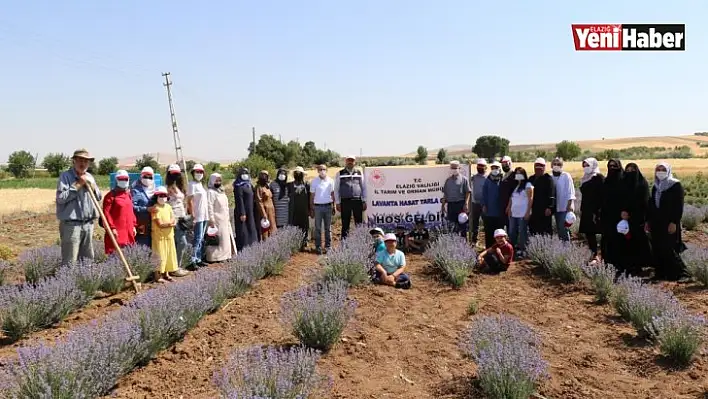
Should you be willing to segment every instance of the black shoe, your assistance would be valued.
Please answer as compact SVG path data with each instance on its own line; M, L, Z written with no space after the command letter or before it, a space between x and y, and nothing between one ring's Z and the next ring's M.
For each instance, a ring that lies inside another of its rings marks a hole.
M410 289L411 285L410 279L402 282L396 282L395 287L395 288L406 289Z
M208 263L204 261L200 261L198 264L199 267L206 267L210 265Z
M323 252L322 248L315 248L315 253L319 255L322 255L323 253Z

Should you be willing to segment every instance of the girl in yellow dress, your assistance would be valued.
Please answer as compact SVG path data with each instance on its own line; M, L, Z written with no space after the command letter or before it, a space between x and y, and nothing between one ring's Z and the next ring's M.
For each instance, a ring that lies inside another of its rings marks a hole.
M168 274L177 271L178 263L174 237L174 228L176 221L171 206L167 204L168 190L163 186L159 186L154 193L157 199L154 212L152 215L152 250L160 258L160 270L156 274L156 281L161 284L174 279Z

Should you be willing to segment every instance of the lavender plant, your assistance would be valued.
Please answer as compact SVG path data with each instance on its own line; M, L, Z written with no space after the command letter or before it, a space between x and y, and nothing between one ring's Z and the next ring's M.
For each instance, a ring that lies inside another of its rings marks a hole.
M316 364L320 357L319 353L313 350L302 347L295 347L288 350L272 347L263 348L259 346L255 346L234 351L225 367L214 374L214 382L221 392L224 398L262 399L266 398L277 399L307 399L319 394L325 396L330 388L329 379L324 376L317 371Z
M587 277L594 292L596 301L596 302L600 304L608 303L613 291L615 277L617 273L616 269L611 265L603 263L594 265L584 264L581 266L584 273Z
M30 283L36 283L46 277L53 276L62 265L62 261L61 250L59 246L49 246L47 247L36 248L23 251L18 257L18 262L24 271L26 281Z
M273 238L266 241L257 247L258 256L263 264L265 276L273 276L282 274L286 263L292 253L288 242L283 242L284 240ZM284 236L278 238L288 238L290 237Z
M698 225L703 221L705 217L705 213L700 209L687 203L684 207L683 213L681 221L682 226L688 230L695 230Z
M320 258L320 262L323 267L322 275L325 281L341 280L345 281L351 286L356 286L368 283L370 280L374 265L373 242L366 228L362 227L357 227L349 232L348 237L342 242L340 246L328 251L327 255Z
M244 249L234 258L229 263L231 269L236 273L233 277L244 278L252 283L265 277L266 275L266 269L258 246L263 244L258 244Z
M122 251L134 275L138 275L140 278L140 282L145 282L154 277L154 273L159 264L157 258L153 256L152 250L148 247L140 244L133 245L122 248Z
M681 254L681 256L686 266L687 273L696 281L708 288L708 249L701 247L691 246Z
M547 264L551 263L553 258L551 250L554 242L553 236L547 235L532 235L529 240L526 250L527 255L531 261L545 268Z
M93 298L95 293L99 289L102 282L102 265L93 262L89 260L81 260L74 264L68 265L62 268L57 272L56 277L63 278L70 280L74 280L79 289L80 289L87 298Z
M652 330L652 323L654 319L668 313L675 312L680 309L680 305L677 299L670 293L648 285L642 284L628 291L626 299L625 311L628 320L636 330L640 337L646 337L650 335Z
M532 328L514 317L501 314L492 316L484 316L477 319L463 332L460 346L464 354L477 363L478 368L477 372L480 386L488 397L496 399L526 399L533 394L538 383L548 377L547 369L548 365L543 359L538 348L540 344L540 337Z
M703 222L708 222L708 205L705 205L701 207L701 211L704 213L704 217Z
M0 285L1 285L5 284L6 274L10 267L10 265L7 261L3 260L0 260Z
M357 302L347 299L348 289L348 284L340 280L334 280L307 286L292 292L286 293L281 300L281 321L299 340L302 344L308 347L325 351L332 347L340 337L349 320L353 315Z
M463 286L475 265L477 260L477 255L474 249L468 245L465 239L457 235L448 234L439 236L435 241L431 243L425 254L426 257L432 265L442 273L446 280L452 284L454 288L459 288Z
M99 265L100 269L100 281L99 290L105 293L113 295L119 293L125 288L126 280L126 273L120 260L115 257L109 257L107 260Z
M304 237L305 239L304 233L299 227L293 226L285 226L285 227L278 229L275 235L276 235L283 246L289 248L291 254L298 253L303 243Z
M528 252L531 259L543 266L550 276L558 279L565 283L574 283L580 281L583 275L583 271L582 267L587 264L590 254L589 250L574 243L566 242L561 240L555 236L536 235L531 237L528 248Z
M93 239L92 243L94 255L93 261L99 263L105 262L109 257L105 251L105 244L103 240L99 240Z
M625 320L629 320L628 298L631 292L639 290L643 284L641 278L625 275L621 275L613 288L613 293L611 297L611 303L620 316L622 316Z
M683 366L689 364L699 349L705 337L705 333L704 329L706 322L703 317L691 315L683 307L673 307L660 316L653 317L651 324L651 334L658 343L662 354L676 363Z

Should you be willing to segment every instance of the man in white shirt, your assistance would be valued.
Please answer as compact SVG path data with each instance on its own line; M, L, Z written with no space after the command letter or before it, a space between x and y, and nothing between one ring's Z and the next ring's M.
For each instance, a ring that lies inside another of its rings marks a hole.
M334 192L334 182L331 178L327 176L327 169L326 165L317 165L318 176L313 179L310 185L310 200L311 204L310 209L310 217L315 219L314 233L316 250L318 254L322 254L322 224L324 224L325 238L325 252L331 248L331 232L332 218L335 213L334 203L335 199Z
M566 241L570 241L570 233L568 229L565 225L566 216L568 212L574 212L575 189L572 177L569 173L563 171L563 159L556 157L552 162L552 177L555 183L556 195L556 211L554 215L558 234L560 239Z

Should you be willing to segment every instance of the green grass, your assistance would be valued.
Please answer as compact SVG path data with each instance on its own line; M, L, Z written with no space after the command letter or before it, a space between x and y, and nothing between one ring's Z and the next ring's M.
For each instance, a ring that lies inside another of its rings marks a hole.
M37 178L19 179L8 179L0 180L0 189L20 189L29 188L52 189L56 189L58 178L48 177L35 177ZM109 186L109 176L95 176L97 183L101 189L107 189Z

